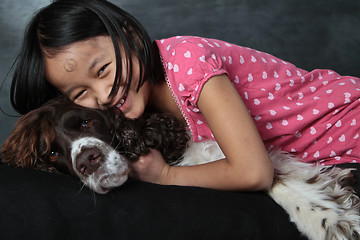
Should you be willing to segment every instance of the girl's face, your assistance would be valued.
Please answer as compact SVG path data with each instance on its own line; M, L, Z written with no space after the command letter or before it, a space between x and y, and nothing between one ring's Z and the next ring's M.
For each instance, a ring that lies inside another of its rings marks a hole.
M137 93L136 89L139 81L139 67L137 59L133 59L133 69L131 86L127 95L123 97L122 90L125 86L121 83L119 90L110 97L109 95L114 83L116 71L116 60L114 48L110 37L106 36L100 36L71 44L62 50L54 52L45 52L44 56L45 60L45 73L48 81L61 92L77 104L91 108L95 108L104 109L115 106L124 112L125 116L132 118L137 118L142 114L148 101L151 90L151 85L149 81L146 81ZM126 71L119 74L123 79L127 76ZM122 69L126 69L124 62Z

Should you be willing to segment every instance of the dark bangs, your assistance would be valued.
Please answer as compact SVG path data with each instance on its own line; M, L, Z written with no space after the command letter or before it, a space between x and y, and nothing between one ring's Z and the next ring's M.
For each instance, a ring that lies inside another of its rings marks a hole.
M138 90L147 78L154 82L156 78L150 75L152 74L155 62L152 44L149 35L141 24L130 14L109 2L102 0L58 0L38 12L29 24L24 39L23 45L18 58L11 89L11 102L15 109L22 114L38 107L46 101L54 97L60 93L46 81L44 71L43 50L51 52L63 49L67 45L93 37L104 35L110 36L112 40L116 57L116 73L113 86L110 95L114 95L119 88L121 80L125 83L124 93L128 92L131 82L133 69L132 56L134 56L139 60L140 76ZM123 70L127 72L126 79L121 79ZM125 59L121 59L120 48L124 50L123 55ZM122 62L125 62L123 69Z

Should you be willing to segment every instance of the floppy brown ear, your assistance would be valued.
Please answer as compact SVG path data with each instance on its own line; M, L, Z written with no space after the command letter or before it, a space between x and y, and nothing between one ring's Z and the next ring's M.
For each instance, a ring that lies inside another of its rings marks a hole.
M188 133L187 135L186 126L173 116L169 114L163 113L154 113L144 116L145 122L141 124L141 135L143 136L146 146L152 148L159 150L162 154L166 162L170 164L174 164L181 158L184 153L190 139Z
M2 161L7 164L15 167L34 168L38 168L39 166L44 164L44 160L40 156L48 151L49 151L51 142L52 142L55 136L54 127L54 122L49 112L44 112L40 109L32 111L25 115L19 118L13 131L1 147L1 153ZM39 152L41 137L45 143L45 152Z

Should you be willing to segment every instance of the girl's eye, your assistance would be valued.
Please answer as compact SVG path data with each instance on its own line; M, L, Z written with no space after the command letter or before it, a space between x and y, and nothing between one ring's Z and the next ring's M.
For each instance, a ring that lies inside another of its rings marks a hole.
M99 78L101 75L106 69L109 64L105 64L98 72L97 74Z
M81 122L81 126L80 124L81 129L86 129L92 126L93 124L92 120L90 119L86 119L88 120L82 120Z
M81 96L86 90L83 90L81 91L75 96L73 100L75 100Z
M50 162L56 162L57 161L59 157L59 153L54 151L51 151L49 155L49 158Z

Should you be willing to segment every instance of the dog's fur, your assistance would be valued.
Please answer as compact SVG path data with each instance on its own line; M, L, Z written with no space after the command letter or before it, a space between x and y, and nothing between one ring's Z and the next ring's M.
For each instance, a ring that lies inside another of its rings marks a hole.
M85 108L75 105L63 97L52 101L20 118L14 130L2 147L1 153L4 162L14 166L35 168L50 171L67 173L80 178L82 182L97 193L104 194L112 189L121 185L127 180L129 169L128 165L129 161L136 161L140 155L148 153L150 148L158 149L163 155L167 162L174 165L193 165L205 163L223 158L223 154L216 142L212 141L197 143L191 142L184 126L173 117L166 114L152 113L138 119L127 119L121 113L111 109L105 111ZM269 195L288 212L291 221L295 223L300 231L310 239L316 240L325 239L360 239L360 218L359 213L360 205L359 198L348 184L351 179L351 170L310 165L299 161L294 156L278 151L274 151L269 153L275 167L275 177L273 186L268 190Z

